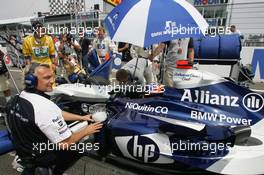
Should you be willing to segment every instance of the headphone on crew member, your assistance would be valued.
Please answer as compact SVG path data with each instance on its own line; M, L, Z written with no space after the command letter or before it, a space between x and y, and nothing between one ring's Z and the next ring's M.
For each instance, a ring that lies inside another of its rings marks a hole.
M28 89L34 89L36 88L38 83L38 79L36 75L35 74L35 69L40 66L44 66L44 64L32 63L30 67L28 72L25 75L24 80L25 88Z
M37 85L38 81L38 80L37 76L30 72L26 74L24 80L25 88L28 89L35 89Z

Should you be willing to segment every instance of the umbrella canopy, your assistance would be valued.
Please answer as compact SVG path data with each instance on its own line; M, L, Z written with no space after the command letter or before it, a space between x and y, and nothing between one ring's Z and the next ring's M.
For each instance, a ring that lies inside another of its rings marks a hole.
M113 41L120 41L130 43L138 46L145 47L155 43L172 40L178 38L195 37L199 37L204 36L206 30L208 26L207 22L205 20L199 12L189 3L184 0L124 0L121 4L114 8L108 15L105 20L105 24L108 30L109 34Z

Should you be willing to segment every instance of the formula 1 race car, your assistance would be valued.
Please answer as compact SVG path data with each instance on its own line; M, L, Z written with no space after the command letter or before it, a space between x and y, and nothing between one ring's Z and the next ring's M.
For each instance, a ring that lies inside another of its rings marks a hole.
M80 114L92 113L98 121L104 122L104 126L100 133L96 134L94 142L98 142L100 148L97 152L98 155L103 157L112 156L126 160L142 166L152 167L155 172L157 168L166 172L174 170L178 171L180 167L192 167L211 172L225 174L264 174L264 167L262 164L264 161L264 136L263 132L264 128L264 99L263 94L256 93L229 80L205 71L190 69L178 69L174 73L173 79L174 87L156 87L150 86L144 87L144 91L131 92L132 86L128 87L114 88L106 86L79 84L67 84L59 85L54 91L52 95L54 101L64 110ZM143 93L147 91L147 95ZM193 170L191 168L185 170Z

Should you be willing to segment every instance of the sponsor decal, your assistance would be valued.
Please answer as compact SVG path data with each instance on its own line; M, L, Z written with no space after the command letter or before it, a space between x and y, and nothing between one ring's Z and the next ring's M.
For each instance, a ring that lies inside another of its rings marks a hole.
M67 131L67 127L65 129L65 126L67 126L66 124L62 119L62 117L58 116L54 119L52 119L52 122L59 126L58 130L60 135L61 134L62 134Z
M64 134L69 129L66 127L66 128L63 127L62 129L59 130L59 133L61 135ZM64 129L63 129L64 128Z
M109 16L107 19L111 25L112 28L115 32L116 28L115 25L111 17Z
M174 30L176 30L176 28L178 32L178 30L176 23L177 22L171 21L167 21L166 20L164 29L163 31L159 31L151 33L151 37L157 37L165 35L172 35L172 38L174 34Z
M159 156L157 153L161 152L160 151L158 147L154 141L147 137L141 136L133 136L132 139L129 140L127 145L127 149L130 155L131 155L138 160L142 161L146 163L151 162L158 160Z
M190 24L186 25L178 24L174 21L166 21L165 24L164 30L162 31L152 32L151 35L152 38L156 37L165 36L163 35L168 35L173 38L176 35L181 34L179 35L190 34L200 34L201 32L200 28L198 26L188 25Z
M209 91L199 90L194 90L194 94L188 89L184 89L184 92L181 98L181 101L185 101L197 103L204 104L218 105L235 107L239 107L239 106L238 102L239 98L235 96L230 96L213 94Z
M264 104L264 99L260 94L254 93L250 93L245 96L244 95L243 102L243 106L249 111L253 112L257 112L261 110L263 108Z
M177 27L176 22L170 21L166 21L165 26L165 31L164 29L163 34L171 34L171 33L174 27L175 29L176 25Z
M125 108L131 109L139 111L148 112L160 114L167 114L168 112L168 108L166 107L158 106L154 107L150 105L140 105L137 103L135 103L127 102L125 106Z
M61 128L64 124L63 121L59 120L61 121L58 121L58 124Z
M219 4L220 2L220 0L194 0L194 6L199 5L210 5Z
M29 123L28 122L30 121L21 114L20 113L20 107L17 103L16 106L10 110L10 114L14 115L15 113L15 116L21 120L23 122Z
M120 57L116 57L114 60L114 64L117 66L120 66L122 62L121 58Z
M214 94L209 91L201 90L195 90L191 91L190 89L184 89L184 92L181 98L181 101L185 101L190 102L204 104L217 105L235 107L240 107L239 103L239 97L235 96L222 95ZM264 99L262 95L255 93L249 93L244 96L242 101L243 105L248 111L253 112L257 112L264 108Z
M175 161L168 157L173 155L172 154L172 150L171 149L169 137L165 134L156 133L152 133L152 134L141 135L127 136L121 136L115 137L115 140L120 150L125 157L143 162L147 163L168 164L172 163ZM160 153L161 153L167 156L162 156Z
M251 125L252 120L250 119L240 118L228 116L224 114L211 113L207 112L193 111L191 111L191 118L193 119L205 121L212 121L216 122L217 121L223 123L228 123L238 125L243 125L247 126Z
M174 77L182 80L187 81L191 80L193 78L200 78L200 76L198 75L196 75L192 73L187 73L175 72L174 75Z
M59 121L60 120L59 116L56 116L56 118L51 120L53 121L51 122L55 123Z
M32 47L33 52L36 57L41 58L48 57L49 55L49 50L47 46L42 46L40 47Z
M164 31L160 31L151 33L151 37L156 37L164 35L171 35L174 27L175 29L177 26L176 27L176 22L170 21L166 21L165 24Z

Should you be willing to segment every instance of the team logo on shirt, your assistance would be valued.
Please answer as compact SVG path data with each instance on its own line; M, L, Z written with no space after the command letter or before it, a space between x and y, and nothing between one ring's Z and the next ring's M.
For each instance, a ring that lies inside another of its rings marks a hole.
M100 49L106 49L106 48L105 44L97 44L97 48Z
M52 119L52 122L56 124L61 128L64 127L64 123L62 119L61 118L60 119L58 115L55 119Z
M58 124L61 128L63 125L63 121L59 120L61 121L58 121Z
M47 46L43 46L39 47L32 47L32 51L33 50L35 56L39 58L48 57L49 53L48 55L48 50L49 50Z

